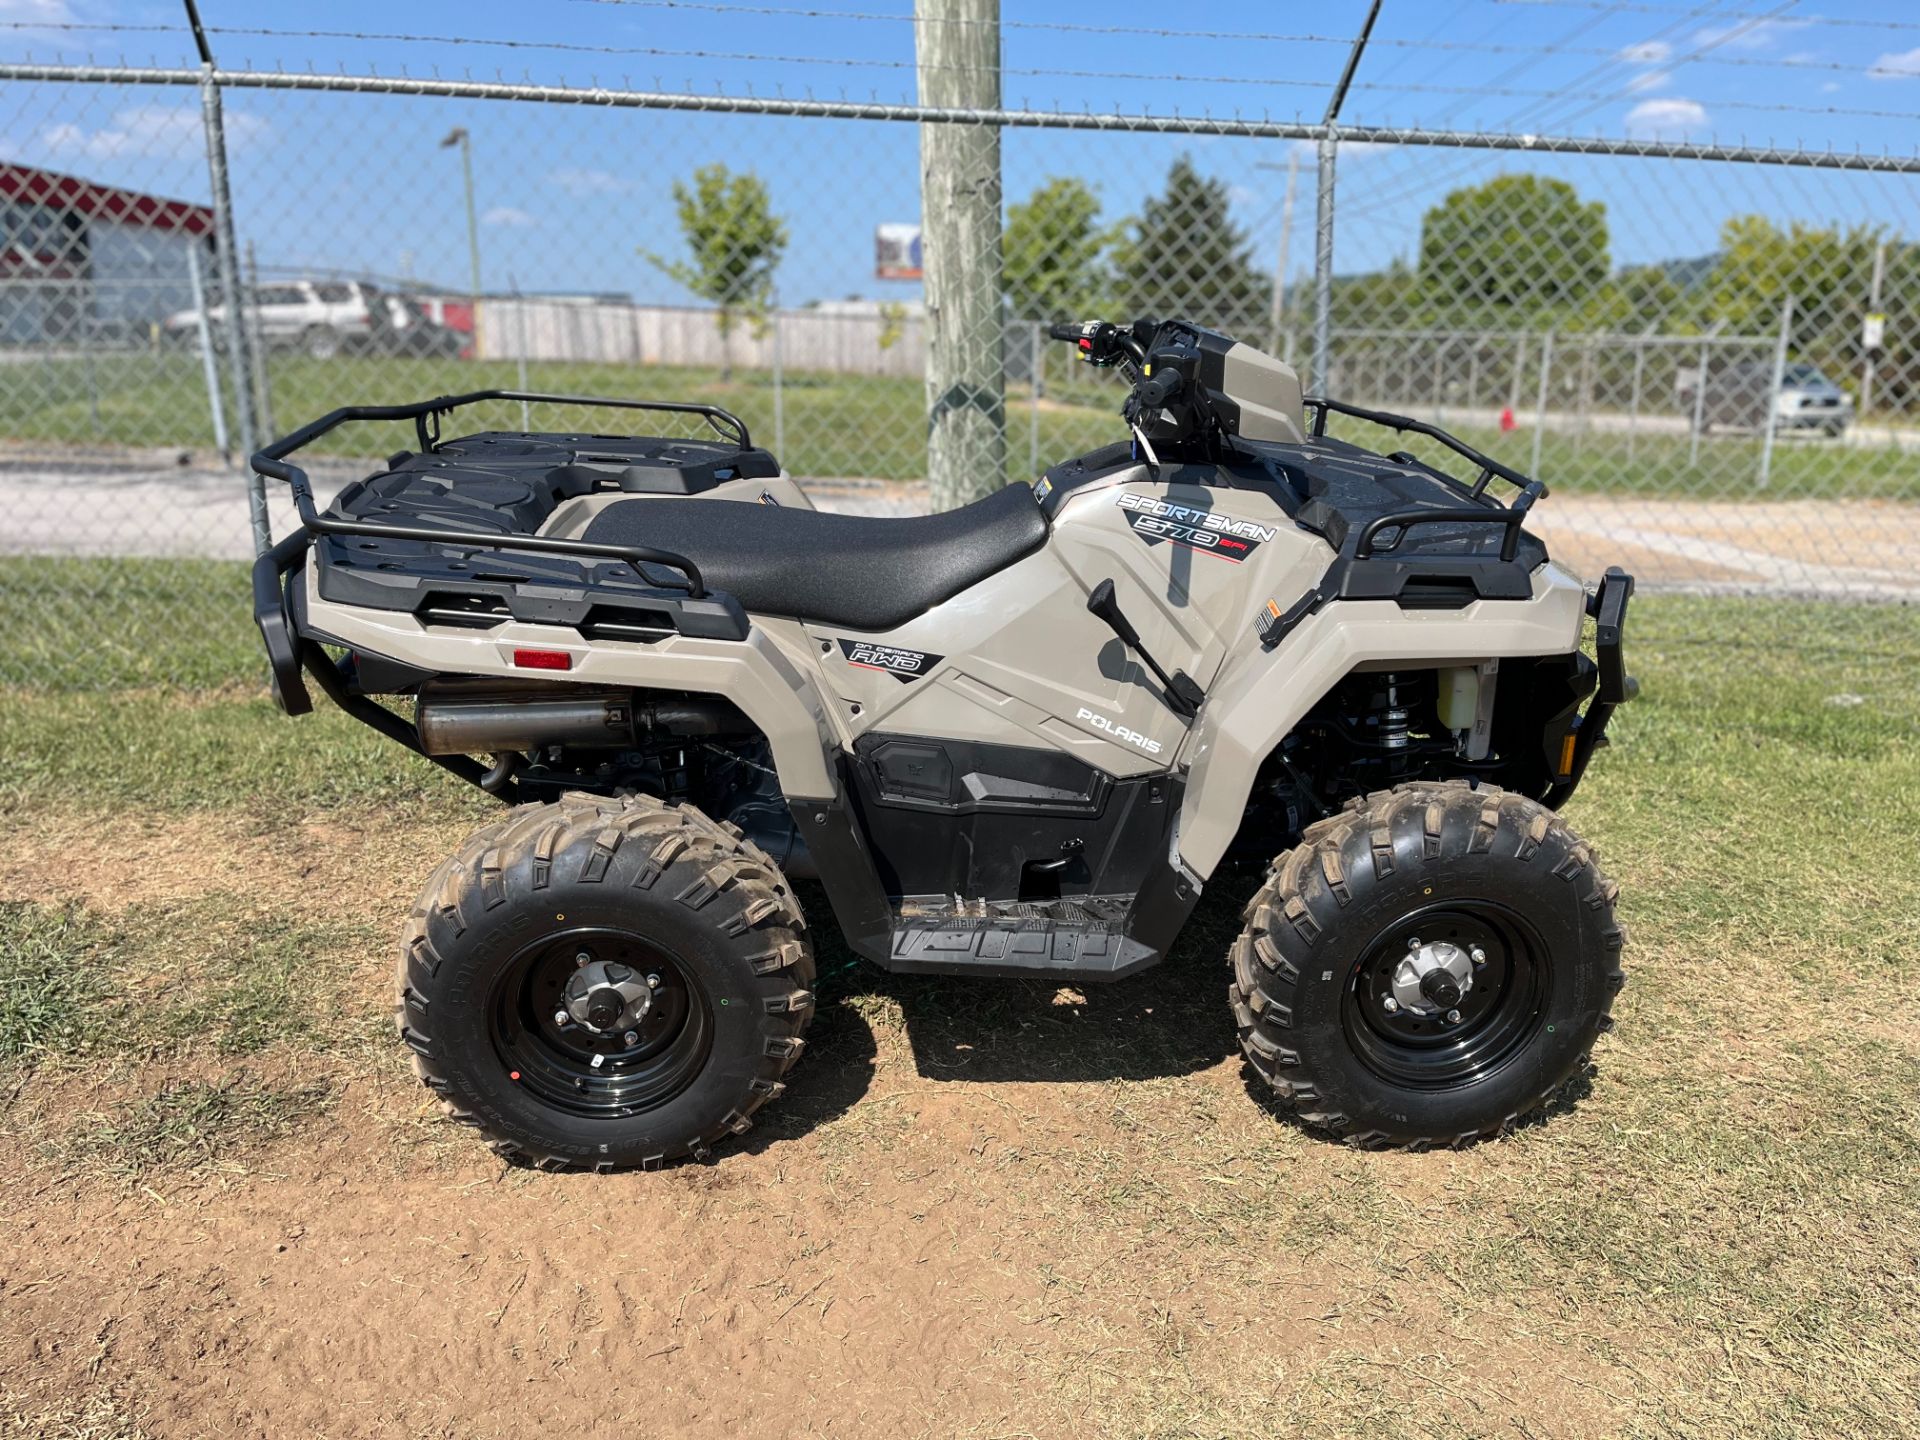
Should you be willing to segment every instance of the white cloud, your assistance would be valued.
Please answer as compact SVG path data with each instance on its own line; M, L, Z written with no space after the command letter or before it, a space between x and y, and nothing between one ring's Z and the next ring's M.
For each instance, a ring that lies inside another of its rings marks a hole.
M1672 72L1668 70L1651 70L1639 74L1629 81L1626 88L1633 93L1642 93L1662 88L1668 84L1672 78Z
M1338 153L1342 160L1378 153L1386 153L1405 148L1386 142L1349 140L1343 139L1339 142ZM1302 168L1304 172L1311 161L1317 160L1319 141L1311 139L1299 139L1290 143L1300 156Z
M1807 20L1768 19L1757 22L1739 22L1704 28L1695 33L1694 39L1698 46L1739 50L1762 50L1770 47L1783 36L1803 28L1811 22Z
M1868 77L1878 80L1888 80L1920 78L1920 46L1906 52L1882 54L1867 71Z
M501 206L491 208L484 212L481 218L483 224L491 227L510 228L526 228L536 226L540 223L537 218L529 212L515 207Z
M590 168L564 168L552 172L548 179L569 194L577 197L628 193L635 187L632 181L606 170Z
M1662 65L1671 58L1672 48L1669 43L1659 40L1649 40L1626 46L1619 52L1618 59L1624 63L1636 65Z
M11 24L34 25L54 25L72 23L75 18L68 0L0 0L0 20Z
M1697 102L1682 98L1663 98L1644 101L1634 107L1625 118L1628 135L1638 138L1677 138L1691 132L1696 133L1708 129L1709 119L1706 109Z
M40 137L50 149L93 159L124 157L151 159L176 159L205 154L201 112L197 108L144 105L115 110L108 123L93 130L75 122L61 122L48 127ZM251 148L264 143L271 137L271 127L257 116L230 112L224 118L229 151Z

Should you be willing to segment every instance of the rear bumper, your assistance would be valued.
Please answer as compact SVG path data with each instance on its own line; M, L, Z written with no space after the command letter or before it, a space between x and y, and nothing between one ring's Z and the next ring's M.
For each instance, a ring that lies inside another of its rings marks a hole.
M313 705L302 675L302 655L299 631L290 613L289 585L299 582L314 536L302 529L294 531L256 559L252 572L254 618L267 653L273 697L282 710L293 717L310 713Z

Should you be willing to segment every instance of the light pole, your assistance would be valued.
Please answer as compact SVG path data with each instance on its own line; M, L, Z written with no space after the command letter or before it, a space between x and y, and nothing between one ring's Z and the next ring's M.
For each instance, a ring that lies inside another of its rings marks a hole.
M474 356L478 359L480 336L479 307L482 285L472 161L471 133L464 127L455 127L440 143L441 148L460 147L462 154L468 238L470 255L471 297L471 323L473 327Z

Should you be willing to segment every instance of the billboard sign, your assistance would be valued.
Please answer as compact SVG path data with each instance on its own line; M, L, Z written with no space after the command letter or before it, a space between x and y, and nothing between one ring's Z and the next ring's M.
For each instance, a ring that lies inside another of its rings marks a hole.
M883 280L918 280L922 278L922 235L920 225L901 223L881 223L875 229L876 278Z

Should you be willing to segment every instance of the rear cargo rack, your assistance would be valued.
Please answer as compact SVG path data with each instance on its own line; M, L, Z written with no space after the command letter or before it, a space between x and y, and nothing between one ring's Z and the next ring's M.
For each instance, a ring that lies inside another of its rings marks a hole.
M748 620L732 596L708 592L697 565L683 554L651 547L548 537L373 523L321 514L306 470L286 458L342 425L354 421L413 421L423 454L439 448L441 418L460 408L488 400L597 407L699 415L741 454L752 448L746 423L726 410L711 405L489 389L402 405L341 407L273 442L250 458L255 473L289 485L302 526L256 558L252 574L255 619L268 653L274 697L290 715L307 714L313 706L301 673L311 674L338 706L385 733L418 749L407 723L353 690L351 680L293 618L299 592L291 579L300 573L319 536L363 536L458 548L527 552L623 562L631 567L642 586L686 595L672 603L673 612L698 624L700 633L716 638L744 639ZM476 784L483 769L464 757L427 757ZM676 573L664 584L642 568L645 564Z
M746 424L732 413L713 405L486 389L399 406L352 406L339 408L276 441L250 458L254 472L289 484L304 530L313 535L368 536L440 545L529 552L624 561L645 579L642 562L680 572L680 585L693 600L707 597L698 566L679 553L636 545L615 545L578 540L380 524L325 516L318 511L306 471L285 458L349 421L413 421L422 452L432 452L440 443L440 418L459 408L488 400L587 406L701 415L716 432L744 452L752 447Z

